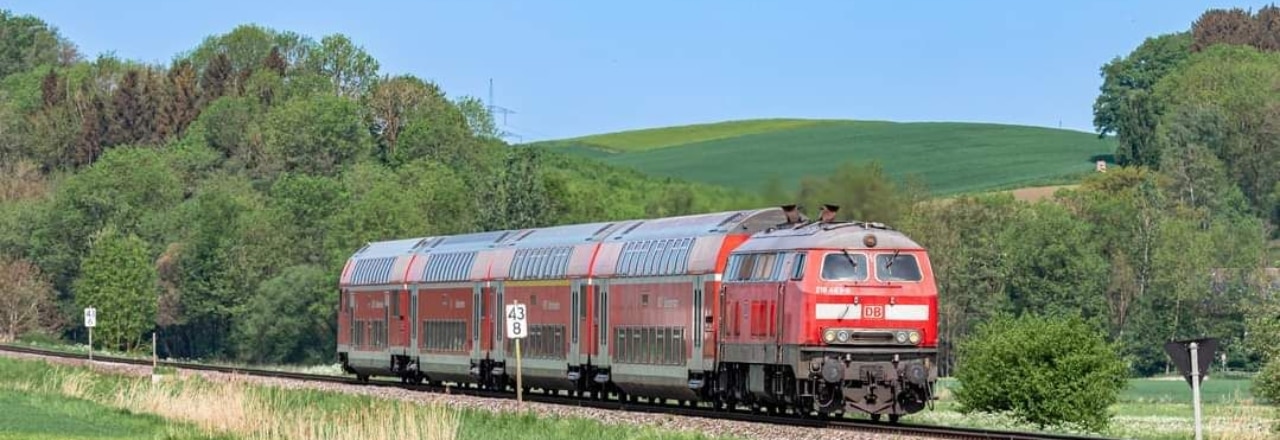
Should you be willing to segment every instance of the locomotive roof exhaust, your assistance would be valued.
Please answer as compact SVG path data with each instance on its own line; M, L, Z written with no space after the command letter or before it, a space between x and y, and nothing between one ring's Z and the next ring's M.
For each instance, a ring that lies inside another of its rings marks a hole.
M779 228L790 225L794 225L807 223L808 219L802 213L798 204L787 204L780 206L786 217L786 221L785 222L775 226L775 228Z
M819 216L820 220L819 221L823 223L830 223L834 222L836 213L839 211L839 206L832 204L823 204Z

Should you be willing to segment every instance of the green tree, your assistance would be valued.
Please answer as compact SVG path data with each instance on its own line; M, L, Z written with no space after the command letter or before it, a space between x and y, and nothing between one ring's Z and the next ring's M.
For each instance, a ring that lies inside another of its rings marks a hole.
M472 201L467 197L471 190L449 168L428 160L420 160L392 171L386 166L367 162L359 164L344 173L341 179L346 197L324 227L329 232L323 237L329 254L328 264L332 270L339 270L348 257L363 244L373 241L458 233L474 230L476 222Z
M133 234L124 235L111 224L93 236L91 251L83 262L82 274L76 281L74 289L77 306L84 308L93 307L98 310L98 324L94 331L99 335L94 341L105 347L129 350L138 343L143 334L154 327L157 301L157 274L144 241Z
M312 364L328 362L334 355L336 329L335 272L316 266L291 266L278 276L262 283L245 305L243 315L235 322L238 358L255 363L299 363Z
M503 136L503 132L498 128L491 112L486 104L479 99L471 96L464 96L459 98L454 102L464 116L467 124L473 135L483 139L499 139Z
M178 284L180 311L176 326L165 329L161 336L181 354L193 357L231 354L233 348L229 343L229 336L237 307L249 297L263 276L261 259L271 259L274 255L250 251L262 249L258 244L243 237L246 227L255 223L250 220L255 212L261 211L266 203L244 176L217 176L205 182L195 196L168 214L177 218L182 227L175 239L177 243L167 279Z
M895 224L908 207L914 205L916 198L904 191L901 185L891 180L881 164L873 162L863 164L842 163L834 173L824 178L816 178L806 177L802 180L795 200L805 206L815 210L824 204L833 204L841 206L836 216L841 219ZM812 212L809 217L816 218L816 212Z
M1010 412L1016 417L1042 427L1054 425L1073 424L1095 431L1105 430L1110 421L1109 409L1126 385L1126 368L1115 348L1097 331L1077 317L1045 317L1033 315L1024 315L1018 318L1002 316L980 325L973 337L961 343L959 349L961 362L956 375L960 385L955 394L961 412Z
M1169 178L1168 190L1182 205L1207 212L1227 211L1244 212L1248 203L1227 175L1225 165L1214 152L1225 150L1229 125L1228 117L1217 106L1184 106L1177 109L1160 128L1161 148L1165 153L1162 157L1160 168L1163 174Z
M365 99L365 104L369 109L377 127L383 147L383 158L395 157L397 141L408 119L422 111L430 111L426 107L439 105L443 99L440 91L434 84L430 84L410 75L384 78L374 84L370 93Z
M38 18L28 15L15 15L11 11L0 9L0 79L15 73L27 71L43 65L66 65L79 60L79 55L75 46L59 34L57 30Z
M486 155L501 161L500 144L494 140L477 139L470 131L463 113L443 96L434 85L417 86L403 83L405 89L421 89L413 107L399 116L401 126L398 146L393 149L383 148L387 163L395 165L412 161L421 158L428 158L461 170L475 171L485 167ZM388 139L389 131L383 130L383 137ZM384 107L376 106L379 111Z
M1189 56L1192 39L1187 31L1148 38L1132 52L1123 58L1117 57L1101 68L1103 83L1100 87L1100 93L1093 106L1095 126L1100 136L1117 134L1119 143L1116 156L1120 164L1156 165L1155 158L1148 150L1154 147L1153 140L1155 125L1161 106L1150 95L1155 84L1168 73L1178 68Z
M1187 115L1202 109L1211 109L1225 122L1212 129L1206 148L1216 148L1214 152L1223 162L1230 177L1241 190L1255 212L1264 213L1270 209L1265 205L1269 192L1280 179L1280 121L1280 92L1271 87L1280 82L1280 53L1270 52L1264 53L1247 46L1215 45L1195 54L1187 60L1186 65L1162 79L1154 90L1171 111L1162 117L1161 125L1186 125Z
M336 175L345 167L369 156L372 152L372 137L362 121L360 107L356 102L336 97L317 96L309 98L292 100L268 112L262 127L263 137L268 154L282 165L284 171L323 175Z
M1000 233L1009 277L1006 286L1013 309L1020 313L1058 314L1072 313L1096 323L1105 322L1104 284L1107 277L1107 264L1093 235L1094 226L1080 221L1062 206L1040 201L1032 205Z
M306 64L309 69L326 77L330 80L332 93L336 96L350 98L358 98L364 95L376 80L380 66L378 61L343 34L333 34L322 38L319 46L309 52Z

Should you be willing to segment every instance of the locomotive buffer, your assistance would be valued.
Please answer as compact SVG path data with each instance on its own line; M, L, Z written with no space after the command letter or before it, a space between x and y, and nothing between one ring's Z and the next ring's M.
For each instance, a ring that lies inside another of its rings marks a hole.
M1195 440L1202 440L1201 410L1200 385L1206 372L1211 365L1218 342L1216 338L1201 338L1168 342L1163 346L1179 370L1184 376L1191 386L1193 393L1194 420Z
M506 306L506 337L514 341L514 348L516 360L516 386L518 405L523 405L522 394L521 353L520 344L521 340L527 336L527 319L526 306L517 302Z

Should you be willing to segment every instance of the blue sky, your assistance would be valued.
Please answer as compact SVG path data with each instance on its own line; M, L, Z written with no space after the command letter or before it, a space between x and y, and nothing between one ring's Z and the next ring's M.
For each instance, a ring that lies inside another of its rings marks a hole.
M1130 51L1148 36L1186 29L1205 8L1236 6L1255 9L1265 4L1206 1L1047 2L1039 1L667 1L394 1L140 1L0 0L0 8L44 18L91 56L110 50L127 59L167 63L177 53L195 47L203 38L248 22L318 37L333 33L345 33L379 60L385 73L409 73L438 83L448 94L487 97L489 78L494 80L496 104L516 111L506 117L507 129L529 141L639 128L761 117L787 117L925 121L981 121L1092 130L1091 106L1100 83L1099 66Z

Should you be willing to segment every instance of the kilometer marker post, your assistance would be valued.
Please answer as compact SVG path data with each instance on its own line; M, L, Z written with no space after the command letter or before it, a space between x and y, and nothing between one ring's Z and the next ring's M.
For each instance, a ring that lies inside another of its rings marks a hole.
M523 406L523 400L522 373L520 340L527 336L527 319L526 306L516 301L512 304L506 306L506 331L507 337L514 340L514 346L516 361L516 386L518 405Z

